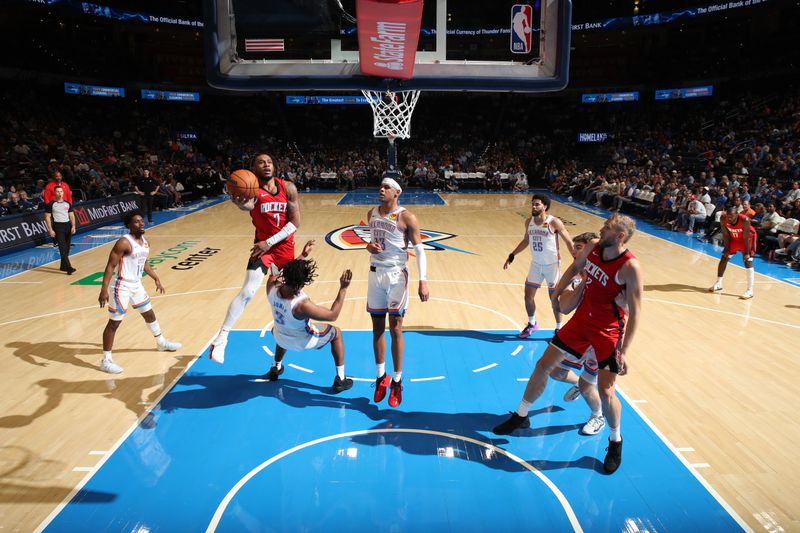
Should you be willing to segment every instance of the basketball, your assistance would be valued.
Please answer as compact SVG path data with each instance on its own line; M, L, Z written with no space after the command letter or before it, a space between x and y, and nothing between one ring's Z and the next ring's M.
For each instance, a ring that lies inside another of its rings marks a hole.
M226 183L228 194L232 197L247 198L247 199L255 197L258 194L259 184L257 177L250 170L240 169L231 173Z

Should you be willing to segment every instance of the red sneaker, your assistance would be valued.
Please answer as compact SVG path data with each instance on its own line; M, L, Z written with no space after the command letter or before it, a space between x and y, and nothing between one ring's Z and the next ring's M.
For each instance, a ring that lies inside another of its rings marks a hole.
M385 372L382 377L376 379L375 386L374 400L377 404L385 398L387 391L391 379Z
M398 407L402 401L402 380L398 382L392 380L391 384L391 388L388 402L391 407Z

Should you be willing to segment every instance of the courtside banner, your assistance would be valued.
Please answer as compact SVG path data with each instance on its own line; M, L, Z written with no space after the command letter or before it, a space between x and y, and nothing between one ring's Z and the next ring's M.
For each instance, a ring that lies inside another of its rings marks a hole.
M26 214L0 218L0 254L14 249L43 244L50 241L44 217L44 211ZM133 194L126 194L105 199L86 202L73 206L76 222L76 233L110 222L119 222L124 214L141 208L141 196Z
M364 75L397 79L410 79L413 74L417 46L419 38L423 5L423 0L357 0L356 9L359 45L359 53L360 69Z

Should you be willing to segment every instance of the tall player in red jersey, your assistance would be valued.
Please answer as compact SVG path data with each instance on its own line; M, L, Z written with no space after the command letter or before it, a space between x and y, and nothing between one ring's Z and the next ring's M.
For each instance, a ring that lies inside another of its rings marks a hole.
M747 289L740 298L745 299L753 298L754 274L753 257L756 251L757 239L756 229L751 226L750 219L743 214L738 212L736 206L731 206L727 209L721 225L723 237L724 249L718 266L717 281L709 290L709 292L718 292L723 290L722 281L729 259L738 252L742 253L747 275Z
M210 347L210 359L223 364L228 333L243 312L246 306L258 290L273 264L280 269L287 263L295 258L294 247L294 234L300 224L300 215L297 190L294 184L275 177L275 169L271 156L262 152L255 156L251 169L258 179L260 186L257 196L251 199L232 198L235 204L244 211L249 211L255 230L254 244L252 248L242 289L229 305L225 319L217 336Z
M610 431L608 450L604 460L604 471L610 474L616 471L621 463L622 438L620 429L621 405L615 394L615 378L628 372L628 353L634 337L640 316L643 281L639 262L625 246L635 231L635 222L625 215L615 215L606 220L600 232L600 239L589 243L564 274L553 295L553 305L558 306L559 295L581 271L585 270L587 281L582 299L573 317L558 331L538 362L528 382L520 405L510 418L492 430L497 434L509 434L519 427L529 427L528 412L533 402L542 395L551 372L565 359L576 363L581 361L590 346L594 349L599 370L598 383L603 413ZM615 303L615 298L624 289L628 311L627 322L624 310Z

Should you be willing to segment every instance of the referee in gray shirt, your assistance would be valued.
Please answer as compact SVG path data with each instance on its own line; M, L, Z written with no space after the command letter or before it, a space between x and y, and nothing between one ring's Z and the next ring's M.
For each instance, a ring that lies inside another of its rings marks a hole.
M48 228L48 232L51 237L55 237L59 250L61 262L60 269L70 275L77 270L71 266L68 255L70 250L71 238L76 230L76 221L72 206L70 203L64 200L64 192L62 187L58 186L55 189L55 200L47 204L45 208L45 222Z

